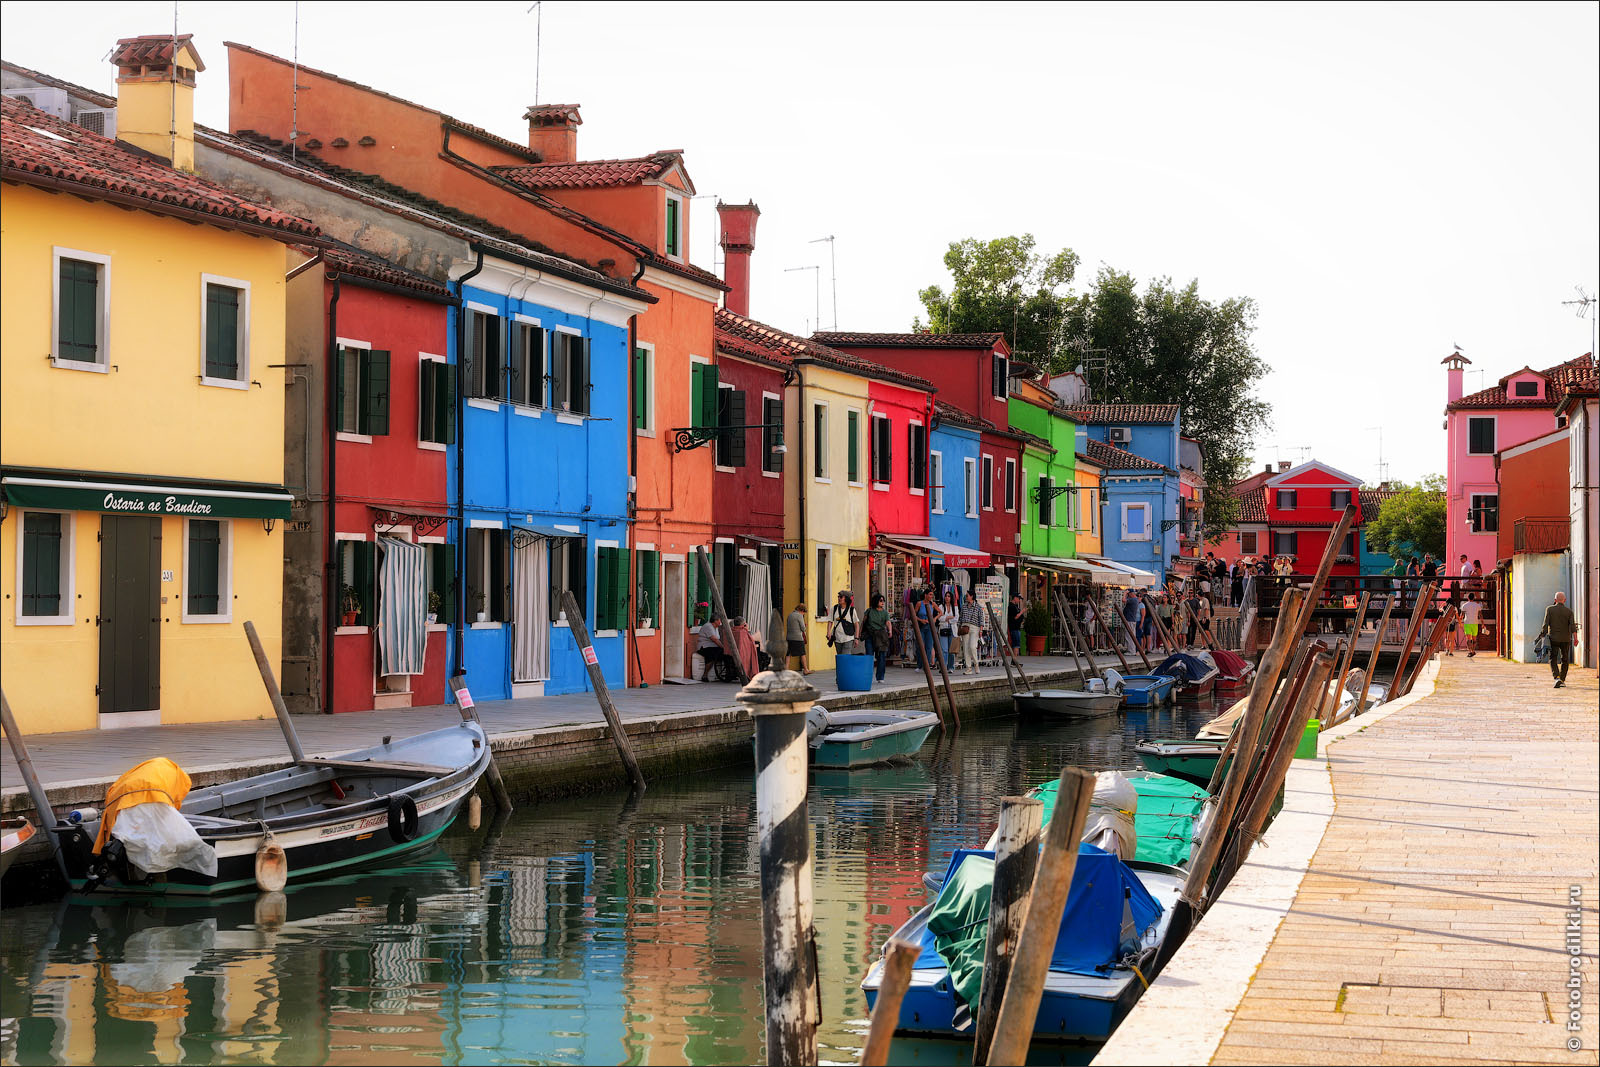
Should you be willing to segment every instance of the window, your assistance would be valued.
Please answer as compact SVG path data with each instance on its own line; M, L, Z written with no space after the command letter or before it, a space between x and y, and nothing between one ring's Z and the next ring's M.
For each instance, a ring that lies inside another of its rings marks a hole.
M872 481L876 483L887 484L892 482L892 424L887 416L874 414L872 418L872 452L871 459Z
M1514 384L1514 391L1513 396L1521 398L1533 398L1539 396L1539 389L1538 382L1534 381L1519 381Z
M1122 503L1121 508L1121 540L1126 541L1148 541L1152 539L1149 517L1149 505L1145 503Z
M640 346L635 348L633 360L634 429L652 436L655 428L654 407L654 354L652 348Z
M620 547L604 545L596 549L597 583L595 626L596 631L614 631L626 628L628 619L628 593L629 579L627 555Z
M249 386L248 344L249 298L249 283L202 274L203 292L202 327L204 365L202 380L207 383L242 385Z
M1330 504L1331 508L1342 511L1344 508L1348 507L1351 501L1351 491L1347 490L1333 490L1330 494Z
M340 539L337 543L337 554L340 589L339 609L341 616L354 616L349 625L360 626L371 626L376 618L376 562L375 545L372 541Z
M982 510L993 510L993 497L994 463L992 455L984 454L981 459L982 469L980 492L980 499Z
M457 588L456 557L456 545L435 542L426 544L428 575L428 602L427 613L435 615L439 624L453 624L457 621L455 593Z
M770 473L780 473L783 469L784 454L777 450L782 439L783 407L781 397L763 396L762 471Z
M1491 417L1476 417L1468 419L1468 453L1473 454L1492 454L1496 451L1495 444L1495 419Z
M823 479L828 478L828 470L827 404L813 403L813 437L812 441L814 478Z
M1473 494L1468 518L1471 531L1475 533L1493 533L1498 531L1498 494Z
M1272 546L1274 555L1297 556L1298 532L1272 532Z
M1257 553L1257 543L1258 533L1253 532L1240 532L1238 536L1238 545L1240 553L1246 555L1253 555Z
M690 426L699 429L709 429L718 426L718 406L719 374L718 368L712 364L695 361L691 363Z
M74 588L72 561L73 516L65 513L36 511L22 512L22 535L19 547L18 567L20 591L17 622L27 624L71 624L73 620Z
M52 355L53 365L104 371L108 368L109 271L110 257L58 248L54 252L55 263Z
M913 422L908 425L908 476L910 488L913 493L920 493L925 491L927 483L927 443L926 428L921 422Z
M1337 555L1341 557L1348 557L1353 558L1356 554L1356 534L1352 531L1345 536L1338 551Z
M824 618L828 616L833 599L830 595L831 583L831 548L819 547L816 551L815 596L813 612L816 618Z
M510 620L510 574L511 536L506 529L474 527L467 530L466 611L468 624L505 622ZM550 565L552 589L556 579L556 565L553 554ZM554 606L550 618L555 619Z
M1009 361L1005 356L996 353L991 355L992 396L997 399L1007 399L1008 393Z
M573 537L551 538L549 543L550 617L553 621L565 619L565 605L564 592L570 590L587 618L587 540L581 536Z
M1279 510L1295 510L1297 506L1297 490L1276 490L1276 505Z
M637 550L636 555L637 574L635 583L636 613L638 625L642 628L652 628L659 620L657 609L659 594L659 554L653 550Z
M940 451L930 451L929 456L929 493L930 511L937 513L944 513L943 457Z
M1054 504L1051 492L1051 481L1046 475L1039 475L1037 490L1037 524L1041 527L1049 527L1053 525L1054 514Z
M860 412L855 410L847 410L847 440L846 444L847 480L850 484L859 484L861 480L859 466L859 432Z
M976 518L978 514L978 467L976 459L969 457L963 459L963 474L964 514L970 518Z
M1007 458L1004 465L1005 475L1005 482L1003 498L1005 511L1014 512L1016 508L1017 474L1017 461L1013 458Z
M681 201L668 195L666 203L665 249L667 255L677 257L681 255Z
M544 406L546 367L546 331L537 324L518 319L509 322L507 332L508 345L506 364L504 398L523 406Z
M219 520L189 519L187 523L184 562L184 594L182 618L184 622L228 622L231 616L231 523Z
M562 331L551 336L550 406L556 410L585 415L589 413L590 377L590 342L588 338ZM714 390L710 398L714 404L715 396Z
M443 360L424 358L419 360L419 421L418 436L420 441L441 444L452 444L455 439L456 396L454 368Z
M723 467L742 468L746 463L746 435L748 431L742 428L735 430L731 427L744 427L746 423L746 392L719 383L719 424L725 431L716 438L716 464Z
M338 432L367 435L386 435L389 431L388 415L389 411L390 353L386 351L343 346L338 349L337 388Z
M503 320L491 312L470 309L467 313L467 396L475 398L500 399L504 395Z

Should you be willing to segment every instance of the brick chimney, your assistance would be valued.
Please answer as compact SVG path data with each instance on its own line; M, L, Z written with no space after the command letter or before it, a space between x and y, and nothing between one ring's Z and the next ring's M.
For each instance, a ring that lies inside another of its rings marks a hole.
M193 98L197 72L206 69L192 45L192 34L130 37L118 41L109 60L117 69L117 139L164 159L177 169L194 172L194 135Z
M1291 461L1278 460L1277 468L1280 473L1285 472L1291 469L1292 465Z
M1463 380L1464 374L1463 367L1472 363L1458 349L1453 353L1440 362L1447 367L1447 404L1459 400L1463 395L1464 391Z
M742 316L749 317L749 260L754 248L755 235L760 209L753 201L745 204L725 204L719 201L717 205L720 228L720 245L724 252L725 261L724 280L731 288L725 297L725 306L731 311Z
M568 163L576 161L576 127L582 123L579 111L581 105L531 105L524 114L529 124L528 148L539 155L542 163Z

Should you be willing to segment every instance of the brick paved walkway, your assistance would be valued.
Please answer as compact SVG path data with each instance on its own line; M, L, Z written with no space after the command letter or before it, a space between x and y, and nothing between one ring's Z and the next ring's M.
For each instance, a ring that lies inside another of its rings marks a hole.
M1328 754L1337 809L1294 901L1211 1062L1219 1064L1384 1063L1597 1063L1597 945L1600 920L1600 739L1595 671L1574 671L1564 690L1553 690L1547 667L1460 656L1444 659L1436 694L1330 746ZM1581 886L1584 1017L1580 1034L1566 1031L1568 891ZM1568 1038L1581 1037L1582 1051L1569 1052Z

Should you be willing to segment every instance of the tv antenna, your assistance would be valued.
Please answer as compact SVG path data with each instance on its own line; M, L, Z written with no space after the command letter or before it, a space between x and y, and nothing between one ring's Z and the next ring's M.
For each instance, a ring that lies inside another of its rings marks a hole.
M1376 430L1378 434L1378 461L1377 465L1380 485L1388 482L1388 464L1384 461L1383 438L1383 427L1379 425L1365 428L1369 431Z
M815 286L815 304L816 318L812 321L817 323L816 329L820 329L820 265L811 265L784 269L785 273L801 271L811 271L816 272L814 276ZM805 333L809 334L812 331L808 329Z
M1563 306L1571 306L1576 308L1576 314L1580 319L1588 317L1598 302L1596 296L1587 292L1580 286L1574 286L1578 298L1562 302ZM1600 335L1600 314L1596 314L1592 329L1591 343L1591 355L1600 345L1596 345L1596 335Z
M1281 461L1282 453L1288 452L1299 453L1299 458L1295 465L1297 466L1303 464L1309 456L1312 451L1312 446L1286 446L1279 444L1274 446L1276 458Z
M534 105L538 106L540 98L540 78L542 47L542 0L536 0L524 13L534 13L536 18L534 88Z
M838 330L837 307L837 290L835 236L829 235L822 238L815 239L807 243L820 243L825 242L829 244L830 258L830 281L832 292L832 330Z

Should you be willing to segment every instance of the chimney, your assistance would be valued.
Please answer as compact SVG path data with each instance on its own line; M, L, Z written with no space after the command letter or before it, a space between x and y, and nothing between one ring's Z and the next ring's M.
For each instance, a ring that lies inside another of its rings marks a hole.
M1271 475L1274 471L1273 465L1269 463L1264 466L1264 474Z
M1290 470L1292 466L1291 461L1287 461L1279 460L1277 466L1278 472L1282 473Z
M174 35L167 34L119 39L109 61L117 68L117 139L168 161L175 169L194 172L194 130L193 101L196 73L206 68L192 45L192 34Z
M545 163L570 163L576 161L576 127L581 124L580 105L566 105L562 104L540 105L529 106L524 116L529 125L528 146Z
M1447 366L1447 403L1453 403L1461 398L1464 392L1463 381L1464 374L1463 367L1471 363L1457 348L1455 352L1440 362Z
M756 227L760 212L759 208L753 201L745 204L725 204L719 201L717 205L720 228L720 245L724 252L725 263L724 280L730 289L725 298L726 309L742 316L749 317L749 260L754 247Z

